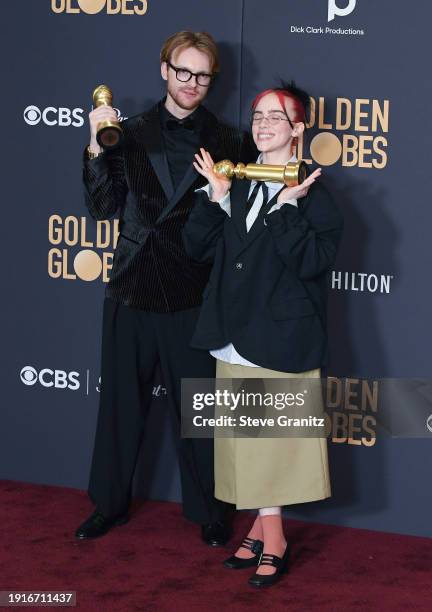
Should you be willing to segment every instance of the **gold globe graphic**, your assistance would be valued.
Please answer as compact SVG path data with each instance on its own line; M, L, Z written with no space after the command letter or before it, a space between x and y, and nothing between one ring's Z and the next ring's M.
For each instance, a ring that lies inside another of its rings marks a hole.
M104 7L106 3L106 0L78 0L78 5L82 11L88 14L95 14L100 12Z
M310 152L315 162L322 166L327 166L332 165L338 161L342 153L342 146L338 137L334 134L330 132L321 132L312 139L310 146Z
M88 281L94 281L99 277L102 271L102 261L98 254L88 249L84 249L75 256L74 263L74 269L77 275L81 280Z

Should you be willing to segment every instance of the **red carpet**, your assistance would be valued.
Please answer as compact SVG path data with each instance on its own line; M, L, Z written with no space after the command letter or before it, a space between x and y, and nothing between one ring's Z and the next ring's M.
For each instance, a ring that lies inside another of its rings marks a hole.
M432 539L398 535L287 520L286 531L292 545L292 565L290 573L278 584L266 590L257 590L245 583L251 570L231 571L222 567L221 562L231 551L234 544L224 549L211 549L200 542L198 528L182 518L179 504L164 502L139 502L134 509L132 520L126 525L115 529L99 540L78 543L73 536L74 529L93 510L85 493L69 489L0 481L0 515L2 538L0 557L1 590L76 590L77 608L90 611L216 611L259 610L265 612L276 610L309 611L313 610L336 611L405 610L432 611ZM251 515L241 513L236 521L233 543L237 544L245 534L251 520Z

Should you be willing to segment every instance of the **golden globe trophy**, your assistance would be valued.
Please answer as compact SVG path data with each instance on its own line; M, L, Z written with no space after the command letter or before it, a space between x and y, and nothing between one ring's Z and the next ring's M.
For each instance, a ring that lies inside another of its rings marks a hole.
M302 184L308 174L307 164L302 160L291 162L285 165L255 164L251 163L246 165L242 163L235 165L229 160L224 160L214 164L213 169L215 173L222 175L229 179L235 177L239 179L244 179L282 183L288 187L292 187Z
M99 123L97 127L97 133L96 138L99 145L106 149L113 148L119 145L123 137L123 132L118 121L106 120ZM93 92L92 98L94 107L99 107L103 105L112 106L113 98L111 89L106 85L101 84Z

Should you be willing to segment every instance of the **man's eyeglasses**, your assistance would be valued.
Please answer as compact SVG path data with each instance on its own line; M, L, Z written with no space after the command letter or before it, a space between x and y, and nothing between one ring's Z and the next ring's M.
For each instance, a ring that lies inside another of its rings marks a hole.
M194 73L184 68L174 66L169 62L166 64L175 71L177 80L183 82L187 82L194 76L195 76L197 84L206 87L208 87L212 81L213 75L211 74L201 72L199 73Z
M288 116L281 112L275 112L264 115L261 111L257 111L252 114L251 119L251 123L259 125L265 118L268 121L270 125L274 126L279 125L281 121L288 121L292 129L294 127L291 121Z

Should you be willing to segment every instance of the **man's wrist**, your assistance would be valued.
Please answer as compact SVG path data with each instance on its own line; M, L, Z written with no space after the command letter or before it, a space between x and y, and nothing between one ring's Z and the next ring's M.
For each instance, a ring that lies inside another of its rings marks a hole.
M89 153L96 154L100 154L103 150L99 145L97 141L96 140L92 138L89 143L88 148Z
M93 159L97 157L103 152L102 148L97 145L95 146L91 144L87 146L87 155L89 159Z

